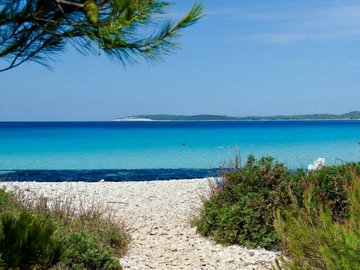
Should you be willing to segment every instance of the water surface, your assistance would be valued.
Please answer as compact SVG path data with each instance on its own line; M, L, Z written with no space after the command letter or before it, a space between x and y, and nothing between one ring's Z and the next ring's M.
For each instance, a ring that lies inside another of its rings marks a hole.
M237 151L243 159L252 152L255 156L272 155L292 168L305 167L319 157L324 157L327 164L339 164L343 162L360 160L360 121L236 121L232 122L220 121L207 121L201 122L185 121L183 122L25 122L0 122L0 171L46 171L49 176L52 171L85 172L89 174L102 171L116 176L121 171L128 175L136 171L152 177L165 175L158 169L167 169L167 173L183 171L198 176L204 175L210 169L216 168L223 162L232 158ZM182 173L175 173L177 179ZM96 178L100 177L102 173L97 173Z

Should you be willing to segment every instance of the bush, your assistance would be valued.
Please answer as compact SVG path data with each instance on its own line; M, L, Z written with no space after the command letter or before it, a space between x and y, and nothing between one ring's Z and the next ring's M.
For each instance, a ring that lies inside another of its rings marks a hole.
M314 199L313 195L318 192L318 187L314 186L310 186L304 193L303 204L299 205L295 200L292 207L282 213L278 211L275 221L275 227L278 234L281 238L291 260L290 262L282 258L282 265L277 264L277 269L359 269L360 261L360 178L354 176L349 182L346 173L341 180L343 193L339 193L339 197L345 194L345 199L347 203L347 215L340 221L333 216L333 210L332 203L321 204L318 211L311 206ZM333 201L338 202L337 198L333 197Z
M327 166L315 171L307 172L300 170L293 174L290 189L290 194L296 202L302 209L305 205L304 200L304 192L309 191L311 186L311 208L317 211L324 205L328 207L330 210L332 218L336 221L340 221L348 216L348 206L347 195L344 188L346 185L352 181L352 171L358 174L360 173L360 163L356 164L354 162L339 166Z
M56 234L63 242L65 248L65 252L61 260L62 266L67 269L121 269L119 261L115 256L122 256L126 253L128 244L130 239L126 232L126 229L122 222L115 220L113 209L105 207L98 202L86 202L81 197L76 200L73 198L60 198L53 200L47 200L41 199L33 205L38 214L46 219L50 219L56 224L58 229ZM75 210L73 205L77 205Z
M272 157L267 157L256 160L253 156L249 156L245 165L241 169L236 165L234 170L230 172L225 172L223 176L223 184L214 188L212 197L205 202L199 218L195 221L198 231L203 235L212 237L217 241L221 243L234 244L240 244L251 248L259 246L267 248L274 248L278 242L273 223L273 214L276 209L282 208L290 203L290 197L287 189L290 177L290 172L283 164L276 162Z
M253 156L249 156L246 164L242 167L236 162L234 168L230 170L223 170L223 183L211 186L211 197L205 200L199 216L194 222L201 235L213 237L217 242L225 244L240 244L251 248L259 246L270 249L280 249L280 241L273 225L274 221L274 215L277 209L288 209L294 200L300 209L305 207L305 203L309 205L309 209L316 215L324 205L330 210L332 221L341 222L349 216L349 205L347 195L344 187L351 182L353 169L360 175L360 164L347 164L339 166L327 166L315 171L308 172L301 169L291 173L283 164L276 162L272 157L266 157L256 160ZM304 200L304 194L311 192L311 201ZM297 210L292 207L292 211Z
M117 270L122 269L117 258L113 257L107 249L102 244L89 234L76 232L67 236L64 241L65 245L65 251L62 260L65 265L70 269L79 270L85 269L108 270Z
M72 220L70 225L65 228L63 234L67 234L75 232L81 232L88 235L94 237L98 241L104 245L113 254L117 256L122 256L126 253L128 245L130 239L126 232L125 226L120 223L116 222L112 217L108 216L99 216L96 218L85 218L77 217L73 220Z
M55 229L52 223L42 221L27 211L23 210L18 216L15 212L3 213L0 217L0 252L1 256L0 260L3 267L7 269L47 269L59 262L61 255L63 251L61 243L54 236Z
M112 209L95 202L86 203L79 197L77 202L71 195L53 199L47 199L29 191L17 190L10 192L0 189L0 219L4 228L0 243L0 248L1 257L4 267L18 269L46 269L60 260L56 269L121 269L118 259L113 256L122 256L126 253L128 244L130 239L122 222L114 219L114 213ZM61 244L66 248L64 254L60 256ZM32 256L37 257L35 261ZM17 252L18 248L22 252Z

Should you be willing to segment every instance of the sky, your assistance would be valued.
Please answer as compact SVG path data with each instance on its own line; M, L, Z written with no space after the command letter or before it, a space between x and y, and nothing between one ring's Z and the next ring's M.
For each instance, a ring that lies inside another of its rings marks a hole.
M185 29L179 41L182 48L159 63L151 65L145 61L125 67L103 55L97 57L80 55L70 45L59 61L51 65L54 70L50 71L35 63L28 63L0 74L0 121L99 121L141 114L215 114L237 116L322 113L344 113L360 109L360 1L302 0L297 1L285 0L246 0L203 0L206 16L193 26ZM173 0L172 16L176 17L190 8L193 0ZM5 62L0 60L0 66L4 66Z

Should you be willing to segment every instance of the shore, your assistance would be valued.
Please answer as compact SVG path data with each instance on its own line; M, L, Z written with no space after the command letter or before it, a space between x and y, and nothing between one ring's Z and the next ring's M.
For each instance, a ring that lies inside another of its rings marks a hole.
M17 187L27 192L35 192L38 196L42 195L46 197L53 198L65 195L79 196L86 202L98 202L102 204L111 206L116 212L117 218L124 220L128 227L132 240L127 255L120 260L124 269L227 269L271 269L271 265L276 257L276 253L262 249L248 249L238 246L223 246L203 237L196 233L196 228L191 227L190 222L196 211L201 205L200 195L206 195L208 191L208 179L192 179L188 180L154 181L146 182L99 182L95 183L75 182L61 182L57 183L41 182L24 182L2 183L9 189Z

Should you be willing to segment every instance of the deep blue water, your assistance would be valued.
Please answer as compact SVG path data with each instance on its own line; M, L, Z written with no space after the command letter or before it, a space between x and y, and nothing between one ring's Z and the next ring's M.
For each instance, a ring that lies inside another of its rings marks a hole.
M110 180L146 180L202 177L215 174L220 164L233 158L237 151L243 159L252 152L255 156L272 155L292 168L305 167L319 157L324 157L327 164L339 164L346 161L360 161L360 121L280 121L192 122L187 122L24 122L0 122L0 174L6 175L8 179L27 180L73 180L96 181L101 179Z

